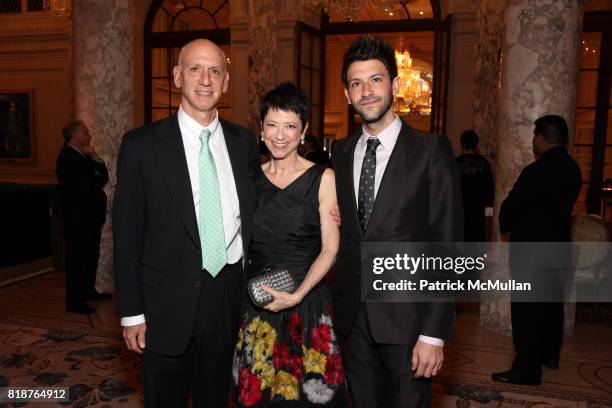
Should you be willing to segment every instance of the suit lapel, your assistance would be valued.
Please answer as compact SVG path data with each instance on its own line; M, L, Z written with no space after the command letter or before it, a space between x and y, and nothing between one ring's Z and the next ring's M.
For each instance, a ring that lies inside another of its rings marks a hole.
M178 122L177 114L175 113L161 123L157 131L157 142L154 147L156 156L161 168L167 186L181 218L191 238L198 248L200 247L200 242L192 190L185 152Z
M242 226L249 225L251 212L247 206L249 202L252 203L251 192L251 182L249 178L248 159L248 153L245 143L241 139L240 135L230 123L220 118L220 124L222 128L230 160L238 197ZM247 254L246 247L249 238L244 236L245 230L242 227L243 235L244 253Z
M360 137L360 134L355 134L350 137L350 141L345 146L343 150L346 165L336 170L339 174L336 176L343 182L338 184L340 188L339 194L343 197L349 197L350 202L345 207L348 212L342 216L347 219L343 221L343 226L350 226L353 231L354 237L361 241L362 237L362 233L359 220L354 185L354 152ZM343 168L346 173L341 173Z
M373 211L365 233L365 239L367 239L380 223L384 221L385 216L391 208L396 202L396 197L401 189L399 184L409 182L410 178L410 173L414 164L420 153L416 143L416 140L413 129L402 121L402 126L396 143L390 157L382 178L375 200Z

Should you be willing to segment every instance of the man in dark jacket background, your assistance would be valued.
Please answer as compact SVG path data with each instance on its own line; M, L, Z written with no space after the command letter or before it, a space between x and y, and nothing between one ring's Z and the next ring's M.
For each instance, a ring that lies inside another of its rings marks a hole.
M68 123L63 131L65 143L58 157L56 166L61 204L62 223L65 242L66 270L65 284L66 294L66 307L69 312L91 314L96 310L84 303L89 300L102 300L110 298L109 294L98 293L95 289L95 282L99 253L101 232L105 219L107 199L103 189L109 178L108 172L104 162L97 155L91 143L91 136L87 127L83 121L76 120Z
M456 159L461 176L462 199L464 214L464 240L467 242L483 242L486 240L485 227L485 207L493 207L494 191L494 182L490 164L486 158L477 152L479 138L476 132L472 130L465 130L460 137L462 150L462 154Z
M569 267L569 251L558 251L560 245L544 243L571 242L571 215L581 187L581 176L579 167L567 151L568 127L565 119L556 115L547 115L536 120L532 147L537 161L524 168L509 194L501 206L499 216L500 231L505 239L513 243L538 242L530 245L511 244L510 255L510 266L512 277L531 281L546 291L537 291L521 301L513 301L511 305L513 339L516 355L510 370L491 375L494 380L514 384L537 384L541 382L542 366L554 369L558 368L563 329L563 303L559 301L563 295L563 283L557 274L558 270ZM540 297L535 301L534 296Z

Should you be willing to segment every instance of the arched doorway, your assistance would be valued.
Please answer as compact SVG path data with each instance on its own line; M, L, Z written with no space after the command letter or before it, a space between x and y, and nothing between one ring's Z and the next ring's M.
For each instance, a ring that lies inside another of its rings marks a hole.
M325 15L321 31L325 38L325 139L324 144L329 145L333 139L340 138L357 130L360 126L360 119L346 103L340 78L343 54L358 36L371 33L379 36L392 45L396 50L402 88L394 104L394 109L401 117L415 128L426 131L444 132L446 119L445 111L448 77L448 48L450 19L442 21L439 3L435 0L400 0L392 2L381 2L367 1L359 13L348 21L343 16Z
M610 24L612 14L609 3L595 0L586 2L584 24L580 47L580 52L577 95L576 100L576 122L573 143L573 155L581 168L583 180L583 184L579 198L574 209L577 213L601 214L604 218L612 219L612 63L612 28Z
M165 118L176 111L180 103L180 91L173 86L172 79L172 68L177 62L180 49L185 43L198 38L206 38L211 40L221 47L228 57L230 53L230 11L229 0L153 0L146 17L144 38L145 96L145 119L147 123ZM219 113L222 117L227 118L231 117L230 91L223 95L218 107Z

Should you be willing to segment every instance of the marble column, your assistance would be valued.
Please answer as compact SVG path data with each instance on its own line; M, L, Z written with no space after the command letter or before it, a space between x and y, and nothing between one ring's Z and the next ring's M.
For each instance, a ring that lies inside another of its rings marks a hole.
M297 48L296 28L299 20L313 27L319 27L320 14L313 15L304 9L302 0L284 0L280 2L273 0L230 0L231 14L231 65L232 119L259 134L259 102L264 93L283 81L295 81L296 69L295 65Z
M134 44L133 37L134 15L133 1L128 0L74 0L73 19L73 79L75 117L83 120L88 126L94 138L94 145L98 154L105 162L109 170L110 180L105 190L108 197L107 222L103 229L100 256L96 284L97 289L101 291L113 291L111 207L116 179L116 159L123 134L133 127L134 114L133 63Z
M248 128L259 135L259 103L262 96L276 85L277 57L277 0L249 0L249 58L248 62L249 72L249 119Z
M494 169L496 156L496 144L498 132L498 102L501 85L501 51L504 32L504 13L508 0L481 0L477 12L477 33L473 79L474 85L472 105L473 109L472 127L478 134L480 138L479 150L490 162ZM510 309L507 297L493 299L483 299L480 304L480 324L491 329L508 336L511 330L509 318ZM493 253L489 253L488 274L490 279L503 279L509 272L506 266L508 261L507 254L503 252L499 246L494 246Z
M501 61L500 57L504 27L504 11L508 0L480 0L477 12L477 26L475 58L473 77L474 85L472 104L473 108L473 128L478 134L480 138L479 150L494 166L495 158L495 151L497 135L498 103L501 73Z
M502 44L501 65L502 69L497 128L498 132L496 154L495 177L494 238L499 239L498 217L500 205L512 187L521 170L533 161L532 143L534 122L537 118L546 114L556 114L566 118L572 135L575 118L576 88L580 37L582 30L583 0L510 0L504 14L504 36ZM481 322L491 329L508 334L510 326L509 299L501 299L493 303L484 302L481 306ZM497 262L499 268L507 268L506 262ZM568 313L568 323L573 326L572 316ZM504 271L497 272L503 275Z

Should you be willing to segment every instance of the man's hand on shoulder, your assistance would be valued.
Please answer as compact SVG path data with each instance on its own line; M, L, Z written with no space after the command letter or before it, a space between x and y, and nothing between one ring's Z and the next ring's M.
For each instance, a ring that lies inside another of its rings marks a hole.
M428 378L437 375L442 366L443 361L444 359L443 346L432 345L419 340L413 349L412 358L412 369L414 373L414 377L417 378L423 377Z
M125 326L123 329L123 337L127 347L130 350L142 354L145 347L145 343L146 323L139 324L130 326Z

